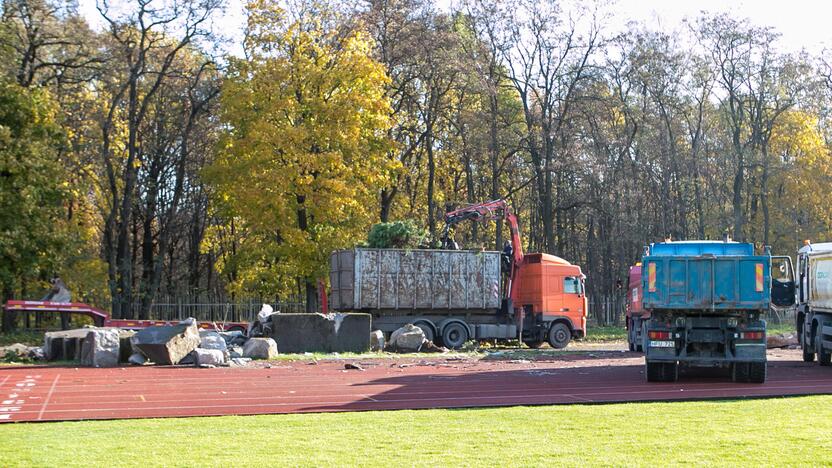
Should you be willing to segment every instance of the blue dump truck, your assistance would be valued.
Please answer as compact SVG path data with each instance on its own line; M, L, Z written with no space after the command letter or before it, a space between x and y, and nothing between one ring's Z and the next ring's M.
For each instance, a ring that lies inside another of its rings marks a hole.
M787 257L772 257L767 247L762 255L755 255L753 244L727 241L693 241L654 243L645 248L642 264L643 308L650 313L644 343L647 380L653 382L677 380L680 365L731 369L733 381L763 383L766 377L766 325L764 314L772 304L782 307L794 304L794 278L791 259ZM772 267L778 272L778 281L772 284Z

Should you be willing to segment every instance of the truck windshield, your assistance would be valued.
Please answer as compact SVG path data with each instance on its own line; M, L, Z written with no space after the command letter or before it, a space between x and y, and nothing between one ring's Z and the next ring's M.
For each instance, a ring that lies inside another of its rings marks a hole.
M582 294L582 285L579 277L564 277L564 293L570 294Z

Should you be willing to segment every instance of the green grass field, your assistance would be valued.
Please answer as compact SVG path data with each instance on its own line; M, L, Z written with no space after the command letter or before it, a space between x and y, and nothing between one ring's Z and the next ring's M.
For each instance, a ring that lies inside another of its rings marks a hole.
M437 410L204 418L161 419L85 422L12 424L0 426L0 464L7 466L239 466L254 464L269 466L337 466L374 465L409 466L472 466L495 465L526 466L649 465L724 465L741 466L830 465L832 455L832 395L758 400L524 407L491 409Z

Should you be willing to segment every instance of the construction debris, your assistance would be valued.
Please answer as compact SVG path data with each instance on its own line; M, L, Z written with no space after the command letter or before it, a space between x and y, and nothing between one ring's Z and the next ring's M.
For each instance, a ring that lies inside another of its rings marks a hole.
M147 358L143 355L140 353L133 353L128 359L128 363L135 365L143 365L147 362Z
M143 329L132 337L133 348L139 351L154 363L166 365L178 364L190 353L199 346L201 341L195 319L189 319L172 326L154 326Z
M211 367L222 366L226 364L226 357L224 351L216 349L209 349L197 348L192 352L194 357L195 365L199 367Z
M243 356L247 358L258 359L270 359L276 357L278 354L278 350L276 341L270 338L260 338L256 337L254 338L250 338L246 343L243 349Z
M200 340L199 348L210 350L218 350L224 353L227 349L227 344L225 339L218 333L214 331L200 331Z
M392 333L386 349L393 352L417 352L421 351L424 345L428 342L422 329L412 324L408 324L396 330Z
M783 333L781 334L776 334L767 336L767 349L776 348L799 347L798 339L796 334L792 333Z
M81 343L86 337L91 328L83 328L78 329L50 332L45 333L43 350L45 357L48 361L63 360L79 360L81 351Z
M385 346L385 342L384 333L380 330L376 330L371 332L370 339L370 347L371 351L379 351L383 350Z
M0 348L0 359L7 361L16 361L32 359L36 360L43 359L44 355L41 347L28 346L21 343L14 343L14 344Z
M346 363L344 366L345 370L354 370L365 371L365 370L361 365L354 363Z
M368 314L355 313L335 314L293 314L274 314L269 317L270 321L271 335L280 345L281 353L293 353L316 352L322 353L345 352L361 353L370 350L370 334L372 317Z
M119 362L119 353L120 349L119 330L115 328L100 328L98 329L90 329L82 343L81 350L81 365L85 366L100 367L116 367Z

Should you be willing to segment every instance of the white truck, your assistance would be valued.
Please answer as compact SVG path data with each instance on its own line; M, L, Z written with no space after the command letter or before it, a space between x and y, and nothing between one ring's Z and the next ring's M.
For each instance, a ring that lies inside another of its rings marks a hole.
M813 244L807 241L805 246L798 251L798 282L796 318L796 326L805 362L812 362L816 355L818 363L822 366L829 366L832 361L832 242Z

